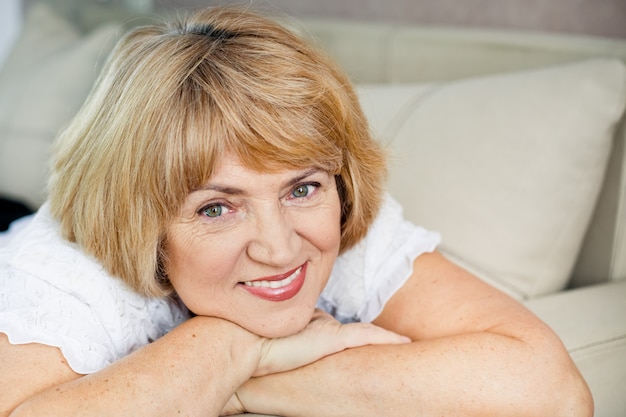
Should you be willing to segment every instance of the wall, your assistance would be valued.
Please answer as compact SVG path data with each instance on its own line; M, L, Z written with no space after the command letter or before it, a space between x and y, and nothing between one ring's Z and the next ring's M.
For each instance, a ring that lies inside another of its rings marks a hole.
M74 11L89 3L105 6L114 5L121 6L141 12L153 7L158 10L165 8L192 8L206 5L227 4L252 4L254 8L263 8L302 17L318 17L345 18L359 20L378 20L429 25L445 25L492 28L502 28L622 38L626 38L626 0L23 0L25 6L37 1L45 1L70 14Z
M312 16L391 21L406 23L473 26L493 28L509 28L626 38L626 0L262 0L254 0L244 4L263 5L297 16ZM231 3L224 0L152 0L157 7L193 7L201 5Z
M0 0L0 68L11 50L13 43L19 35L22 20L21 11L19 0Z

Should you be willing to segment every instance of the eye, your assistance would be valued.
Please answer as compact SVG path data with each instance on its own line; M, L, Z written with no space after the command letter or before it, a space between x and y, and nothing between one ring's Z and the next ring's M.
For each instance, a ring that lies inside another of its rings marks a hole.
M315 190L315 189L317 185L315 184L303 184L296 186L292 191L292 196L297 198L301 198L306 197Z
M204 207L200 210L200 214L204 215L211 218L216 218L222 215L225 210L224 206L220 204L213 204L208 206Z

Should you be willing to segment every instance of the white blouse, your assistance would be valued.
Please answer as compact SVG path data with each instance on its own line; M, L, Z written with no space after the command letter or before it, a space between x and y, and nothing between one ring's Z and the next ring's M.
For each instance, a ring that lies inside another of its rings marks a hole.
M74 371L80 374L93 373L162 336L189 317L187 309L175 298L157 299L144 297L136 293L117 278L110 276L96 260L87 256L76 245L62 239L58 233L58 224L51 216L46 203L36 214L15 222L8 232L0 233L0 332L5 333L13 344L38 343L58 347ZM336 262L329 281L319 300L318 305L341 321L371 321L379 314L387 301L403 284L412 273L412 260L421 253L433 251L440 241L439 235L415 226L402 218L401 206L387 196L382 209L366 237L353 248L341 255Z

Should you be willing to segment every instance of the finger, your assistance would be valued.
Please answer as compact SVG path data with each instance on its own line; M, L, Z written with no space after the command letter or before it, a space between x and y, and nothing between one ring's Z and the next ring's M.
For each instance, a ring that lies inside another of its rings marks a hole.
M369 323L357 323L342 325L326 313L316 312L311 321L304 330L297 334L289 337L278 339L268 339L264 341L261 359L254 376L258 376L295 369L313 362L331 354L350 348L374 344L394 344L411 342L409 338L402 336Z
M345 333L340 339L345 343L345 348L350 348L367 345L384 344L399 344L411 342L411 338L380 327L370 323L351 323L341 327L339 331Z

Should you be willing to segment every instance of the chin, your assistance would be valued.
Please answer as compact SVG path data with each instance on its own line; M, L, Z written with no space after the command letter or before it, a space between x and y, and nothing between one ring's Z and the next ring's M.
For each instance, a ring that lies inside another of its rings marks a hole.
M247 330L262 337L274 339L293 335L303 330L308 325L312 318L315 309L313 308L305 312L301 310L293 314L276 314L274 318L270 321L255 322L241 323L236 323Z

